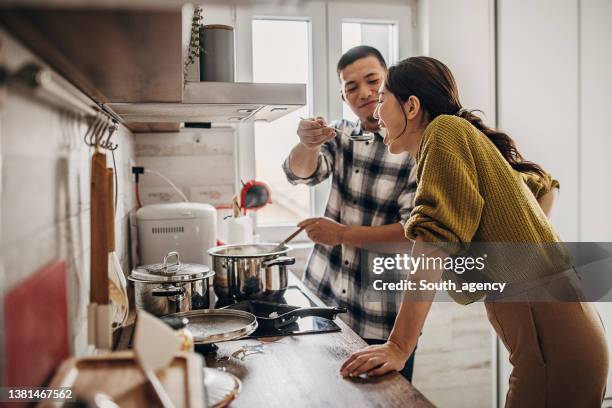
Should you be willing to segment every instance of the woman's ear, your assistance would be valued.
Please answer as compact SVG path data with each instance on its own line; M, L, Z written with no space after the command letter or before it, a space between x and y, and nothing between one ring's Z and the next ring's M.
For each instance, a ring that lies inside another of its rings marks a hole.
M411 120L415 118L416 118L420 111L420 102L419 100L416 96L412 95L404 103L404 108L406 113L407 119Z

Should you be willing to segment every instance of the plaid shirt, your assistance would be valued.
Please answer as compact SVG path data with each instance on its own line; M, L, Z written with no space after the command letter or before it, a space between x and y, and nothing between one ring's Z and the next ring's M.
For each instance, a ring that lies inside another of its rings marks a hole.
M411 171L415 161L406 153L399 155L391 155L377 132L375 138L369 142L353 141L345 135L338 136L322 145L315 174L307 178L300 178L289 169L288 157L282 165L290 184L317 185L332 175L332 185L325 216L345 225L380 226L398 222L402 224L407 220L412 210L417 181ZM386 298L384 291L373 301L366 293L368 283L364 282L364 274L371 274L369 267L374 252L340 244L333 247L316 244L310 256L303 280L326 304L348 308L348 313L340 316L349 326L363 338L374 339L387 339L396 317L399 303L395 297ZM330 125L337 128L350 127L353 135L362 133L361 124L339 119Z

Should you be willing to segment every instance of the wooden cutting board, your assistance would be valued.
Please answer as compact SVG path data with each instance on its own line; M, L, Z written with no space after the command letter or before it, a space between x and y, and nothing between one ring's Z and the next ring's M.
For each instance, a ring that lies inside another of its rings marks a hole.
M50 384L51 388L67 387L71 388L75 395L90 395L94 393L103 393L107 395L122 408L157 407L161 405L134 358L134 353L130 351L122 351L102 355L74 358L64 362ZM203 364L201 356L195 353L178 352L169 366L156 374L176 408L204 408L205 396L203 378ZM50 407L54 405L50 403L41 405L41 407Z
M108 264L109 242L108 219L110 215L108 211L107 201L109 197L106 158L105 153L97 152L92 155L91 170L90 213L90 237L91 241L90 270L91 275L90 282L90 302L101 305L109 303L108 276Z

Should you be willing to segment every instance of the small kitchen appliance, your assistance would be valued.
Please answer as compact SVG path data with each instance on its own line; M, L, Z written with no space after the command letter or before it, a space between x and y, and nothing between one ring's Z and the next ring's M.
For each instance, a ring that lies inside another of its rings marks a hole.
M136 215L138 234L140 264L152 264L156 263L171 251L178 251L183 262L206 265L211 267L211 258L207 251L216 245L217 223L217 212L212 205L200 203L168 203L147 205L137 210Z

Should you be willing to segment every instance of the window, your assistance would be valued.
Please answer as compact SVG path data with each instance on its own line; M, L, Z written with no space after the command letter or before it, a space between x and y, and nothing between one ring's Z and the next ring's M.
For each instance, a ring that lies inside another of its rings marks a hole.
M304 185L294 186L289 183L281 167L282 163L293 146L297 143L296 126L301 117L310 117L309 104L271 123L256 123L254 127L255 149L255 170L257 178L269 184L272 190L273 203L258 211L257 216L258 225L263 226L273 224L295 224L311 215L310 206L310 188ZM309 54L309 22L303 21L253 19L252 25L253 61L253 81L267 83L305 83L309 86L310 67Z
M336 72L336 63L344 51L354 45L365 44L374 46L381 51L389 63L397 61L399 56L412 56L416 41L413 34L417 29L411 22L412 10L409 5L389 4L378 4L374 7L361 3L311 1L313 2L285 2L281 4L256 4L237 6L235 16L237 81L307 83L307 106L270 124L262 123L238 125L238 174L244 181L254 177L269 184L272 190L273 204L255 213L257 230L262 241L272 242L282 240L294 230L296 222L311 216L322 215L329 192L329 180L315 187L289 185L281 168L282 163L298 140L296 130L300 117L323 115L330 120L343 117L352 118L349 107L343 109Z
M360 45L368 45L374 47L380 51L389 66L397 61L397 39L396 28L394 24L382 23L354 22L349 21L342 23L342 53L344 53L353 47ZM357 118L347 104L343 102L343 117L356 122Z

